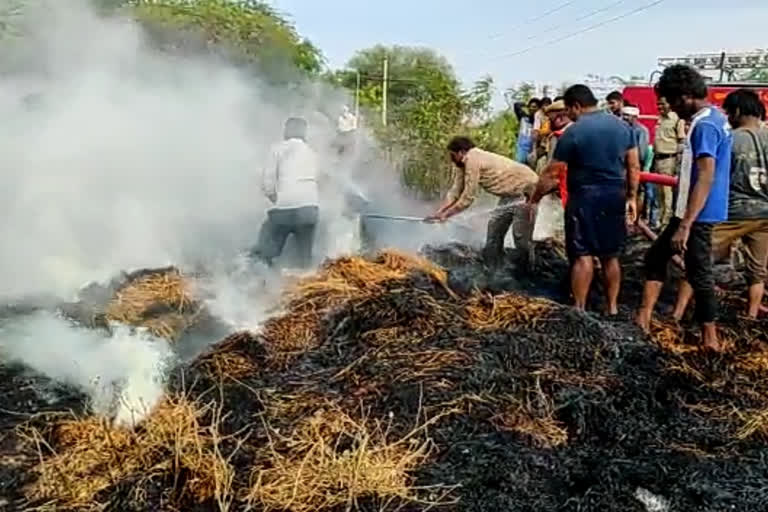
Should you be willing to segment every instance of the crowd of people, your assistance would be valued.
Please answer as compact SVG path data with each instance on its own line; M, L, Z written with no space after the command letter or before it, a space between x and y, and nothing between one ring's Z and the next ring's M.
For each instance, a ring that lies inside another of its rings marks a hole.
M515 160L480 149L468 137L454 137L446 147L456 168L453 185L438 210L425 221L442 222L464 211L474 203L480 188L500 198L488 224L484 256L488 267L498 267L504 256L504 240L511 227L519 265L530 265L535 247L532 240L538 203L547 195L558 195L562 205L565 245L570 267L570 287L575 307L584 310L597 268L603 276L606 316L618 315L622 272L620 258L631 230L641 220L659 234L646 254L644 295L634 320L647 331L672 258L684 263L686 281L680 282L673 318L681 320L692 297L704 347L722 350L716 327L718 304L712 262L729 256L732 244L741 241L745 260L748 301L747 317L755 318L761 314L768 260L768 130L765 126L765 106L753 90L739 88L728 95L721 108L709 104L706 79L691 67L677 65L666 68L655 86L658 114L653 140L640 120L640 108L627 102L618 91L607 95L604 108L586 85L572 85L559 97L514 105L520 121ZM318 218L319 166L315 152L307 144L307 122L294 117L286 122L284 140L273 148L262 174L262 190L271 203L254 255L269 264L280 255L288 237L294 235L301 266L309 265ZM676 179L676 188L641 181L641 177L654 173ZM354 128L347 108L342 114L338 140L344 142Z
M534 220L539 201L548 194L559 195L564 208L565 245L569 261L571 291L576 308L586 309L588 292L598 265L602 272L605 294L605 315L618 315L622 268L619 259L630 231L641 219L660 234L646 254L643 299L634 319L647 332L671 259L682 255L686 279L681 283L673 316L680 320L691 298L695 298L695 317L701 328L701 343L716 352L722 349L716 327L718 303L712 262L729 254L732 243L742 241L745 258L749 301L747 315L753 319L760 314L768 261L768 130L764 127L765 107L756 93L746 88L733 91L719 109L709 103L706 79L692 67L676 65L665 68L656 86L658 117L652 141L648 129L639 122L641 111L615 91L605 98L605 109L586 85L573 85L560 97L515 104L519 125L515 160L481 150L465 137L454 138L447 147L456 168L454 184L440 208L429 220L441 222L468 208L480 187L499 197L499 204L489 223L485 256L490 267L499 264L505 233L512 226L515 244L524 260L529 260ZM640 182L642 171L677 178L676 188Z

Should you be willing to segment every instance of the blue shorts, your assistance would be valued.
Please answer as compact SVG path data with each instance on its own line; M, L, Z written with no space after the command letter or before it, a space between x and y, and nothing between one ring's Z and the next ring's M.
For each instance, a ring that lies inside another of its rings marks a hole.
M623 251L627 238L626 215L626 196L623 184L619 185L598 185L582 186L575 190L569 192L565 213L566 251L571 262L578 257L591 256L602 258L618 257Z

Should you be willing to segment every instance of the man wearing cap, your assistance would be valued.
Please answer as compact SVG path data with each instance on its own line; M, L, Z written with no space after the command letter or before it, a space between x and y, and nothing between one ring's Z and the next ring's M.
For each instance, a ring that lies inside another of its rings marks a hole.
M638 151L641 167L645 171L649 171L653 161L651 153L650 136L648 129L638 121L640 114L640 109L633 105L625 103L621 110L621 116L629 126L635 141ZM643 205L643 215L654 229L658 227L658 208L656 203L655 186L652 184L646 184L641 188L644 196Z
M464 137L454 137L447 146L450 157L456 168L453 185L443 203L436 213L424 220L442 222L462 212L472 205L480 188L500 198L497 208L492 212L488 224L484 258L489 267L497 267L502 263L505 237L510 227L512 227L515 246L525 266L530 262L531 241L533 230L533 223L527 212L527 198L531 196L538 178L535 172L525 165L514 161L506 157L477 148L471 139Z

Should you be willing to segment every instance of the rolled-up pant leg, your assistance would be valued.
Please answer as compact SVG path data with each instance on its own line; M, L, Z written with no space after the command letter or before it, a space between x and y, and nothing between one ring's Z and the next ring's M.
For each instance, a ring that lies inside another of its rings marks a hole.
M699 323L713 323L716 319L718 306L715 291L715 282L713 272L712 241L713 224L694 223L691 229L685 255L686 272L688 281L693 289L696 302L695 317Z
M497 207L491 212L487 230L486 243L483 254L486 264L490 266L497 266L501 264L504 252L504 242L506 235L516 216L516 208L515 201L522 201L522 198L506 197L502 197L499 201Z
M750 231L742 237L744 245L746 260L746 276L747 284L750 286L764 282L768 276L768 270L766 267L768 264L768 220L755 220L749 222Z
M672 218L664 230L654 242L646 253L645 257L644 266L645 276L647 281L666 282L668 263L675 254L671 245L671 240L680 225L680 219L676 218Z
M533 251L534 247L532 240L535 223L535 218L529 217L529 211L525 202L520 202L514 205L514 212L512 224L512 229L515 246L522 263L526 265L533 263Z

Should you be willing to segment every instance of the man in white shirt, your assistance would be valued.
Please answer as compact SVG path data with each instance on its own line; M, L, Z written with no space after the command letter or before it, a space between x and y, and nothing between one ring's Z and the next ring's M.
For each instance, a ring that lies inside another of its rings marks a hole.
M357 128L357 117L350 111L349 107L345 105L341 114L337 120L337 132L336 139L333 144L337 152L341 154L353 148L355 141L355 132Z
M280 256L289 235L295 236L300 266L307 268L312 262L312 249L318 220L319 206L318 173L318 157L306 142L307 122L301 118L290 118L285 122L284 140L271 149L267 163L263 170L261 187L263 192L273 205L267 210L267 218L261 228L258 247L253 253L272 267L274 259Z
M337 121L337 129L339 133L345 133L350 132L356 130L357 126L357 119L355 115L350 111L349 107L345 105L342 112Z

